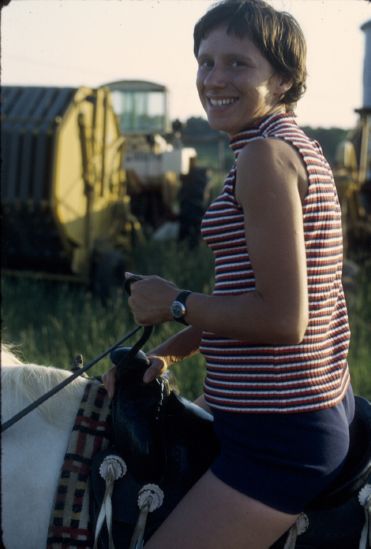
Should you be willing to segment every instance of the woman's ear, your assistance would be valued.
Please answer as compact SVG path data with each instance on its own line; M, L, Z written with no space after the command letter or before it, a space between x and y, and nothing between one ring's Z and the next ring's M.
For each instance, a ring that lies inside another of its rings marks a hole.
M292 80L284 76L277 74L274 77L274 84L273 89L272 91L273 95L277 101L281 101L285 95L290 89L291 88L293 83Z

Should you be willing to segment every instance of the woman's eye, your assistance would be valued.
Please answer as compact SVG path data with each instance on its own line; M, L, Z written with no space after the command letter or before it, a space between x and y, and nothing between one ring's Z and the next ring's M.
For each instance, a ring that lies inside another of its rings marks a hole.
M213 65L211 60L207 59L204 59L199 61L199 67L202 68L211 68L212 66Z
M243 61L239 60L234 60L231 62L231 66L234 68L245 66L245 63Z

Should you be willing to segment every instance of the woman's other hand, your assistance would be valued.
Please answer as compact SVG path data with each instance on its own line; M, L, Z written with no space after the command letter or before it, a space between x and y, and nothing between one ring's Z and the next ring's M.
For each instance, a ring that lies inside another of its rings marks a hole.
M148 356L150 361L150 365L144 374L143 379L143 383L149 383L166 372L169 366L168 361L164 357L156 356ZM102 381L105 388L107 392L109 398L112 399L115 393L116 385L116 373L118 367L114 366L102 376Z
M170 365L164 357L152 355L149 355L148 357L150 361L150 365L144 374L143 379L144 383L149 383L158 377L164 374L168 369Z

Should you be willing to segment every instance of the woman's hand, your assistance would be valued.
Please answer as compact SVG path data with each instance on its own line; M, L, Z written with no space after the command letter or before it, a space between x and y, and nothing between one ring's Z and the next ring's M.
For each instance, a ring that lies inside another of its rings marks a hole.
M153 325L172 320L170 309L171 304L180 291L173 283L157 276L142 276L140 279L131 285L131 293L128 302L134 316L135 322L140 325ZM131 273L126 273L126 278L133 276Z
M143 379L143 383L149 383L166 372L170 365L164 357L149 355L150 365L144 374ZM114 395L116 386L116 366L114 366L102 376L102 381L105 388L107 392L109 398L112 399Z
M150 361L150 365L144 374L143 379L144 383L149 383L158 377L164 374L169 368L170 364L164 357L153 355L149 355L148 357Z

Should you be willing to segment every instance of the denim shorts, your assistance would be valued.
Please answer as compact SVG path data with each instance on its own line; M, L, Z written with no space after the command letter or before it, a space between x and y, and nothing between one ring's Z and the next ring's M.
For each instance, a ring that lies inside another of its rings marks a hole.
M212 465L211 470L218 478L238 491L275 509L292 514L299 513L332 482L340 472L349 448L349 428L354 416L354 395L350 386L343 401L334 407L319 411L288 414L249 414L224 412L219 410L213 410L215 432L220 444L220 453Z

